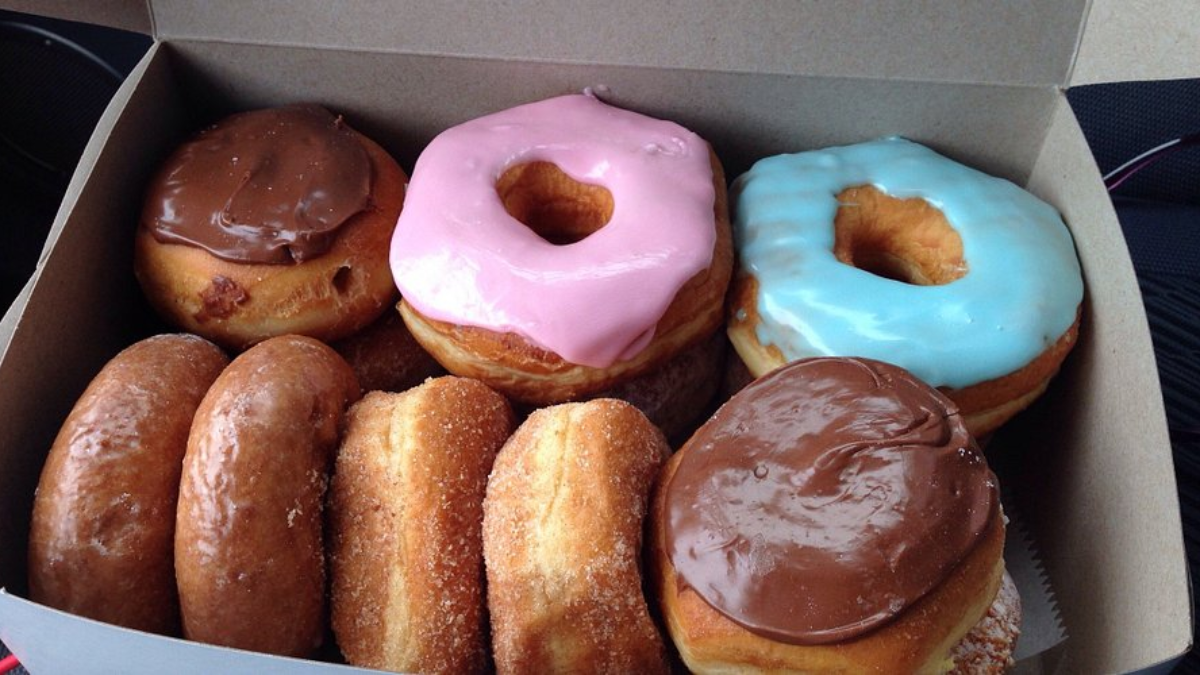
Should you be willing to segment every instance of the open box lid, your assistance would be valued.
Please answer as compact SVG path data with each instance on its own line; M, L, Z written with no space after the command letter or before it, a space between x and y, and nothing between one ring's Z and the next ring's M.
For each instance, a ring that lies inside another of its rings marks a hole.
M66 0L14 0L17 9L148 33L161 40L209 40L508 59L842 77L1062 87L1120 80L1179 78L1200 75L1200 22L1194 0L1030 0L964 3L959 0L890 0L874 3L852 0L768 0L752 3L695 0L685 3L633 0L597 3L586 0L528 0L506 3L453 0L431 3L414 0L377 0L351 5L314 0L291 0L284 9L265 11L262 3L233 0L100 0L83 4Z

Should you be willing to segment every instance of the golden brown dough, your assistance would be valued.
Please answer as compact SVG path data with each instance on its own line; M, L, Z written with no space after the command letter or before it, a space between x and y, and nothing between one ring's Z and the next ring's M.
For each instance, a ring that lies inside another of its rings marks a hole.
M717 235L711 265L684 284L655 327L655 337L645 349L629 360L619 361L604 369L571 363L513 333L497 333L480 328L447 323L424 316L402 299L399 311L418 342L451 373L479 379L518 402L540 406L582 399L619 385L659 367L677 355L707 338L724 324L724 301L732 271L732 245L724 174L717 156L710 151L715 193L714 225ZM607 203L552 165L535 162L513 168L497 183L497 191L503 196L514 190L536 194L560 195L583 189L575 198L587 226L579 229L579 218L566 215L525 220L541 224L537 234L550 241L577 239L601 227L607 221L606 208L611 213L611 196Z
M215 345L192 335L161 335L142 340L118 354L94 378L65 421L49 453L36 494L31 525L28 572L32 600L79 615L139 630L173 635L179 632L179 606L174 567L175 514L181 468L193 415L208 388L229 361Z
M236 351L273 336L299 333L330 342L349 336L374 321L394 301L395 289L388 261L390 238L404 200L408 176L383 148L355 131L368 156L372 176L369 206L342 225L330 249L317 257L294 264L272 264L236 262L216 257L200 247L156 241L144 221L135 238L135 273L152 307L170 323Z
M198 641L282 655L308 656L321 644L325 633L326 588L323 537L323 501L344 411L360 394L351 369L331 348L313 339L296 335L268 339L238 357L219 377L200 406L191 429L181 485L176 530L176 566L185 637Z
M664 643L651 619L643 593L640 566L643 524L649 490L655 473L669 451L659 430L631 405L619 401L604 399L561 405L534 412L501 450L488 486L484 509L484 544L495 661L497 673L567 672L580 673L667 673Z
M400 392L416 386L428 378L446 374L445 370L419 345L409 332L397 311L393 309L387 311L377 320L357 333L332 345L353 368L363 391L377 391Z
M400 672L463 673L484 671L489 660L481 538L483 497L494 458L512 430L513 416L507 400L478 381L445 376L399 394L372 392L350 410L346 436L339 453L331 491L332 622L340 649L351 664Z

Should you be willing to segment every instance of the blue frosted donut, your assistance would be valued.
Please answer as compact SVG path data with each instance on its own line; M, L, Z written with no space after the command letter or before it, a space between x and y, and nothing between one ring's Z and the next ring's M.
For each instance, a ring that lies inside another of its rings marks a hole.
M895 137L860 144L762 159L734 183L734 233L740 269L734 288L728 333L755 377L793 360L813 356L860 356L894 363L947 392L959 404L976 434L989 432L1040 394L1075 341L1083 284L1071 235L1056 210L1016 185L956 163L919 144Z

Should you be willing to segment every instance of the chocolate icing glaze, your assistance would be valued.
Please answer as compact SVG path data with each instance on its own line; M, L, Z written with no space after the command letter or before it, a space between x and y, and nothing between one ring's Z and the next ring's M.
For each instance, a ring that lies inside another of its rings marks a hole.
M197 246L218 257L235 262L284 264L312 259L328 251L341 225L368 206L371 184L370 158L355 133L324 108L314 105L297 105L236 114L205 130L177 150L166 162L149 189L143 221L158 242Z
M805 645L845 641L881 626L936 587L973 548L998 512L996 480L951 400L898 367L863 359L818 358L795 362L761 378L738 393L690 439L665 490L665 545L680 586L692 588L714 609L751 632L774 641Z

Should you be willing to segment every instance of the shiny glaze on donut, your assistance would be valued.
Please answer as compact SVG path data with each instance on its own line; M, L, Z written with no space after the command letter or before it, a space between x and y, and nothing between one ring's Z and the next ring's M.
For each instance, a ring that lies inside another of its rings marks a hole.
M328 251L343 224L370 207L372 176L370 157L355 133L338 118L320 106L309 104L250 111L223 119L177 149L164 164L147 195L143 224L159 242L195 246L228 261L244 263L290 264L316 258Z
M519 335L573 363L601 368L634 356L651 341L658 320L687 281L710 265L716 236L713 225L714 192L708 146L701 138L676 124L608 106L588 95L569 95L521 106L468 122L440 134L419 157L392 243L391 258L394 277L406 301L426 316L442 321ZM548 242L508 213L496 192L496 181L509 167L536 162L551 162L575 181L605 188L614 196L613 214L605 226L581 240L563 246Z
M960 388L1015 372L1043 352L1072 326L1083 295L1083 283L1071 236L1055 209L1013 184L959 164L915 143L897 137L867 143L763 159L734 183L735 205L734 233L742 271L758 281L755 311L761 319L755 329L759 343L776 347L787 360L830 355L869 357L900 365L932 385ZM839 206L837 195L847 187L870 185L897 199L922 198L940 210L960 236L968 273L945 285L918 286L882 277L840 262L834 254L834 218Z
M689 441L665 490L665 546L679 583L691 588L717 611L753 633L778 642L806 645L840 642L858 637L888 622L939 585L974 548L998 514L996 481L952 401L893 365L860 359L816 358L791 363L752 383L732 398Z

